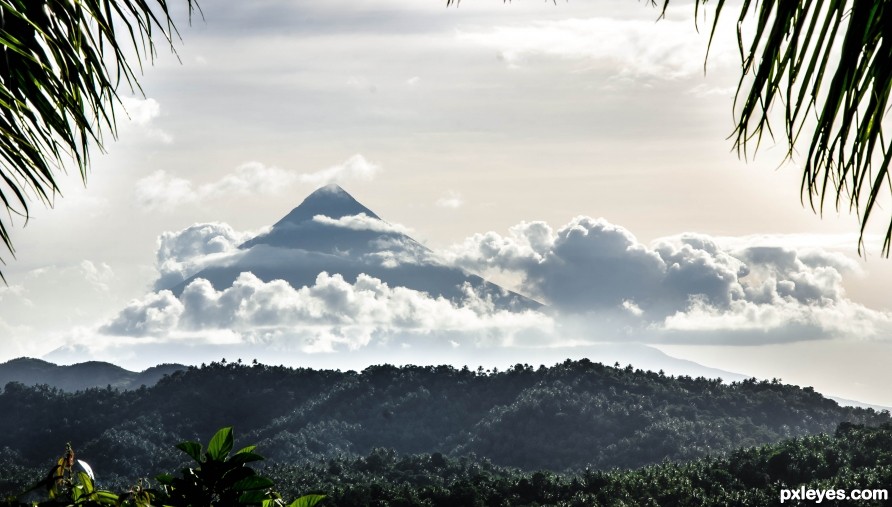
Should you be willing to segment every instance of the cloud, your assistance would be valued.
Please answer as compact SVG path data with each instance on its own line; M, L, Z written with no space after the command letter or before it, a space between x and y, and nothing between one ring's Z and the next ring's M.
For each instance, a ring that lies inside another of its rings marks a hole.
M346 82L349 87L357 90L362 91L373 93L377 92L377 86L364 77L351 76Z
M302 175L293 171L289 171L272 166L266 166L260 162L252 161L240 165L233 174L226 175L218 181L203 185L198 188L199 199L217 198L238 195L269 195L279 193L286 187L300 180Z
M629 230L600 218L578 216L557 229L542 221L517 223L504 236L495 232L479 233L439 254L384 238L357 262L392 268L438 261L483 274L504 273L516 280L518 289L550 306L537 311L498 310L492 301L465 286L460 302L389 284L364 273L351 282L338 273L322 272L311 282L297 288L280 279L265 282L248 271L254 267L304 262L293 250L260 246L249 249L238 248L251 234L238 232L224 223L198 224L160 236L156 261L160 276L156 288L170 287L206 267L238 264L245 269L230 286L215 286L201 278L191 281L178 298L164 289L133 301L98 329L103 336L96 347L114 347L129 343L221 344L305 353L396 350L416 344L454 347L538 347L589 346L598 341L634 341L646 343L761 344L835 338L882 339L892 336L892 314L868 308L847 298L843 285L844 274L859 272L858 264L847 256L818 248L796 248L687 233L642 244ZM335 219L318 214L313 220L330 226L384 233L406 230L362 214ZM95 266L85 272L103 272Z
M436 205L439 207L456 209L462 207L464 202L460 193L452 191L447 192L436 201Z
M873 310L846 298L842 275L859 270L856 262L841 254L818 249L798 250L780 246L755 245L724 249L715 238L700 234L684 234L655 241L650 247L641 243L627 230L601 219L577 217L556 231L543 222L520 223L503 236L494 232L475 235L444 252L443 259L470 270L485 273L507 273L519 276L522 289L566 315L615 315L619 326L635 325L640 339L659 341L690 341L743 343L792 341L833 337L880 338L892 336L892 314Z
M158 170L147 176L137 181L134 190L135 203L144 211L153 211L157 210L168 211L180 206L197 202L200 198L193 188L192 183L188 180L172 176L163 170Z
M373 341L418 335L427 336L434 334L453 337L465 335L474 339L509 343L518 335L550 332L554 322L542 313L528 311L520 313L496 310L493 303L467 288L465 300L460 304L402 287L390 287L381 280L361 274L354 283L349 283L339 274L319 273L314 285L295 288L281 280L264 282L250 273L242 273L231 287L218 291L205 279L196 279L187 286L178 300L168 291L161 291L132 302L112 320L99 329L103 334L140 337L149 336L174 338L183 334L207 332L233 332L245 342L277 346L309 353L334 351L340 349L353 350L370 345Z
M370 231L382 233L410 234L411 230L406 227L399 224L391 224L380 219L368 216L364 213L359 213L361 214L344 216L336 219L323 215L317 215L313 217L313 221L322 224L359 231Z
M156 254L156 267L159 273L159 277L155 284L156 289L172 287L210 264L224 265L239 253L238 245L252 237L252 233L235 231L230 225L222 223L202 223L193 225L179 231L166 231L159 236Z
M237 167L233 173L227 175L216 181L196 186L192 181L171 175L163 170L158 170L136 182L134 192L137 205L145 211L171 211L180 206L199 203L210 200L249 195L272 195L282 192L290 186L299 183L321 186L331 183L338 183L350 180L371 181L381 168L369 162L359 153L349 158L344 163L311 173L301 173L297 171L287 170L253 161L247 162Z
M25 297L26 290L22 284L16 284L10 285L6 284L4 285L0 285L0 303L3 303L5 299L10 300L15 299L33 307L33 303Z
M31 342L21 347L38 349L46 344L45 335L53 330L70 329L90 315L95 319L110 315L122 306L132 295L132 286L141 287L146 281L138 274L100 260L83 259L69 263L47 265L41 268L15 271L8 277L12 284L0 287L0 319L16 331L17 340L22 343ZM3 337L12 335L0 333Z
M665 19L655 23L651 20L628 20L596 17L585 19L568 19L556 21L539 21L517 26L498 26L488 30L458 32L457 38L461 41L497 50L501 59L510 67L518 67L534 57L545 57L579 61L582 70L601 69L619 77L671 80L702 75L708 37L695 30L689 18L679 20ZM711 62L720 65L739 61L734 48L722 38L717 38L710 50Z
M695 86L687 92L699 98L704 98L714 96L734 98L733 97L737 89L736 87L716 86L702 83Z
M135 130L140 132L148 139L168 144L173 141L173 137L163 130L154 126L155 120L161 115L161 107L158 101L152 98L121 97L121 101L123 117L118 123L119 128L123 128L123 130Z
M145 336L165 333L172 329L184 311L184 305L169 291L165 290L157 293L152 293L139 300L133 300L111 321L99 329L101 333L131 336Z
M746 300L737 300L731 303L728 308L721 309L709 304L701 299L695 298L685 311L678 312L665 319L663 330L668 332L669 341L721 344L725 343L750 344L770 343L843 337L865 340L875 338L888 339L888 333L892 328L892 315L875 311L849 301L826 305L804 304L788 298L782 298L772 304L761 304Z
M115 274L112 268L105 262L95 263L89 260L82 260L79 266L85 280L99 290L106 292L110 291L109 283L115 279Z
M344 181L351 180L369 181L373 179L380 170L380 167L368 161L360 153L352 156L343 163L312 173L302 174L298 177L301 182L315 185L320 187L332 183L340 183Z
M149 98L141 99L133 97L121 97L121 102L124 108L126 115L133 124L141 126L147 125L160 115L160 105L155 99Z
M600 219L579 216L557 231L544 222L522 223L511 228L506 238L494 232L476 235L447 251L445 255L447 260L472 271L486 271L490 269L521 272L523 276L522 289L535 296L562 310L578 312L607 307L617 307L627 300L638 303L654 294L657 281L667 267L658 254L639 244L629 231Z
M844 251L855 253L859 240L859 234L855 233L829 234L817 234L800 233L796 234L762 234L738 236L717 236L713 238L725 249L737 250L757 246L782 246L799 251ZM863 239L866 249L873 251L882 249L883 236L876 234L865 234ZM851 267L857 264L849 258L842 256Z

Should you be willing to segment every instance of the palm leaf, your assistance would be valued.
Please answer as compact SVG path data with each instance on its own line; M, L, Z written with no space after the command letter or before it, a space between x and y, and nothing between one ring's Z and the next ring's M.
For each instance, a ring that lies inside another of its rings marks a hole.
M741 61L741 76L735 98L736 125L732 134L738 155L744 158L757 151L764 135L773 136L771 119L775 108L782 109L788 159L794 159L802 131L813 130L805 153L801 185L802 198L815 212L822 213L829 200L838 211L842 206L859 215L860 223L859 254L862 250L869 221L882 198L892 195L892 144L883 137L883 128L889 108L892 85L892 0L743 0L737 22L737 37ZM724 0L717 0L709 42L710 47L726 6ZM892 215L890 211L882 252L887 258L892 248ZM702 4L709 0L695 0L695 20ZM663 0L662 15L666 13L670 1ZM460 0L447 0L447 5L458 4Z
M787 157L792 159L806 125L814 129L805 154L801 188L802 196L816 212L822 213L827 202L831 200L837 210L845 206L860 217L859 253L863 246L869 220L878 205L879 199L892 193L889 175L892 151L882 132L892 87L892 21L889 1L813 0L790 2L779 0L743 1L738 21L738 41L743 69L735 101L737 124L733 133L736 150L745 158L750 144L756 151L763 135L771 132L770 118L777 102L783 102L783 120L788 148ZM889 222L882 251L888 257L892 244L892 216L887 216ZM713 27L714 35L725 1L718 0ZM742 32L747 20L752 21L752 35L746 38Z
M90 149L102 149L104 132L116 136L114 109L122 85L130 91L141 92L136 71L124 56L133 48L138 71L142 70L143 60L152 61L156 54L155 41L160 38L173 50L174 39L179 36L166 0L0 0L0 204L7 210L6 219L0 215L0 241L7 251L15 255L8 228L14 214L28 219L30 204L35 200L50 206L59 191L57 177L67 163L74 163L85 182L88 174ZM191 15L198 6L196 0L185 0Z

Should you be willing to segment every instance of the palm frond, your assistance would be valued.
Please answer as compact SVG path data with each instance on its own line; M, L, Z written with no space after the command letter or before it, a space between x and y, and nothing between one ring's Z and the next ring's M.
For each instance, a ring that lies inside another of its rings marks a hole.
M134 53L140 71L144 60L153 60L156 53L155 41L161 39L173 50L174 39L179 36L166 0L0 0L0 198L10 220L14 214L28 218L29 203L35 200L51 205L59 191L57 176L66 163L74 163L86 182L91 145L101 149L104 131L116 136L114 109L120 87L126 84L130 91L141 92L136 73L125 55ZM15 254L7 223L0 216L0 240L9 253ZM186 0L190 16L198 6L195 0Z
M744 159L757 150L764 135L773 136L770 119L775 108L782 109L788 159L794 159L803 132L808 137L801 184L802 201L820 214L830 200L838 211L843 206L858 214L860 221L859 254L863 246L869 220L873 216L881 198L892 195L892 141L883 136L883 126L891 104L892 71L892 0L742 0L737 23L737 35L742 67L735 100L736 125L732 134L737 152ZM709 41L711 46L726 6L725 0L715 0L715 15ZM888 258L892 249L892 215L890 211L882 252ZM695 19L708 0L695 0ZM661 9L664 16L670 0L663 0ZM460 0L447 0L447 5L458 4Z
M808 0L792 2L780 0L743 0L737 23L737 31L742 70L735 101L737 124L732 135L739 155L746 158L750 147L756 151L764 134L772 135L770 118L775 108L782 108L788 158L793 159L803 131L811 130L801 183L802 197L815 212L822 213L827 202L831 200L837 210L844 206L859 215L860 224L859 254L862 247L869 220L881 196L892 194L889 175L892 147L883 137L883 126L892 88L892 20L889 1L841 0ZM890 215L882 253L888 257L892 246L892 219ZM725 1L718 0L710 40L711 46Z

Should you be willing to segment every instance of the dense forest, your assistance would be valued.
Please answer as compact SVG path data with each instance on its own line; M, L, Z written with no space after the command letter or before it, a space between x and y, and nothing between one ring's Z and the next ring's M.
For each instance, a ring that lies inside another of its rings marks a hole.
M71 442L80 457L91 464L101 487L123 488L137 479L182 466L184 456L173 446L183 440L201 440L223 426L233 425L240 440L257 445L270 466L308 466L328 460L350 469L355 460L383 454L392 457L420 454L439 456L453 464L484 459L494 467L508 467L526 472L541 471L577 473L583 470L632 469L667 461L681 462L806 435L833 433L841 422L877 426L890 421L889 413L841 406L808 388L785 385L778 381L748 381L726 384L717 379L680 377L583 361L568 361L551 367L519 365L504 371L447 367L374 366L357 373L220 362L170 374L153 386L125 392L110 387L69 393L45 386L27 387L19 383L7 383L0 397L0 468L6 472L0 480L0 493L7 494L46 473L46 466Z
M150 507L157 504L178 507L252 505L266 507L312 507L320 503L334 507L366 507L455 506L482 507L715 506L792 505L815 504L880 506L889 505L888 485L892 479L892 422L876 427L841 423L833 436L825 434L798 438L682 463L668 462L628 471L586 469L572 473L528 472L494 465L488 460L470 456L451 458L438 453L400 456L391 449L377 449L360 458L341 457L304 464L281 463L250 468L264 459L250 445L234 452L232 428L222 428L206 444L185 441L176 446L193 460L176 475L160 474L153 480L142 480L117 492L96 489L91 473L81 469L74 478L73 450L69 448L49 475L24 494L0 500L0 507L73 506ZM292 503L283 499L297 497Z
M572 507L625 506L751 506L778 505L782 489L842 490L846 496L854 490L887 490L892 482L892 424L870 427L843 423L835 433L786 440L781 443L737 450L722 456L703 458L690 462L653 465L630 471L617 470L601 471L588 468L574 473L526 472L494 465L489 461L464 457L456 459L437 454L402 456L388 450L377 450L362 458L338 458L314 464L269 467L265 472L284 488L284 494L319 490L327 495L324 505L333 507L408 506L450 507L455 506L482 507L564 506ZM890 501L880 498L855 503L860 506L888 506ZM852 501L826 498L819 504L830 506L853 505Z

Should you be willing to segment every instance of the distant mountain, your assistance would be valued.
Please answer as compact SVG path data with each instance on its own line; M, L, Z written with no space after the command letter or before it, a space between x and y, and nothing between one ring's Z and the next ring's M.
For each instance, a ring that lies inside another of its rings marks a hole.
M70 365L57 365L43 360L23 357L0 364L0 388L10 382L18 382L30 386L45 384L69 392L79 391L95 387L103 388L108 386L124 390L137 389L143 385L150 387L154 385L163 377L177 371L185 370L187 366L176 364L165 364L152 367L141 372L130 371L110 363L93 361Z
M490 297L498 308L516 310L541 308L540 303L458 268L447 266L437 261L432 251L409 236L400 228L387 223L337 185L332 184L314 191L301 204L272 226L271 230L239 245L245 253L229 264L208 267L170 288L178 297L187 285L197 278L207 279L218 291L231 286L240 273L249 271L264 281L283 279L295 288L313 285L319 272L337 273L352 282L363 273L382 280L392 287L400 286L424 292L434 297L442 296L457 303L467 295L463 287L467 284L483 297Z

